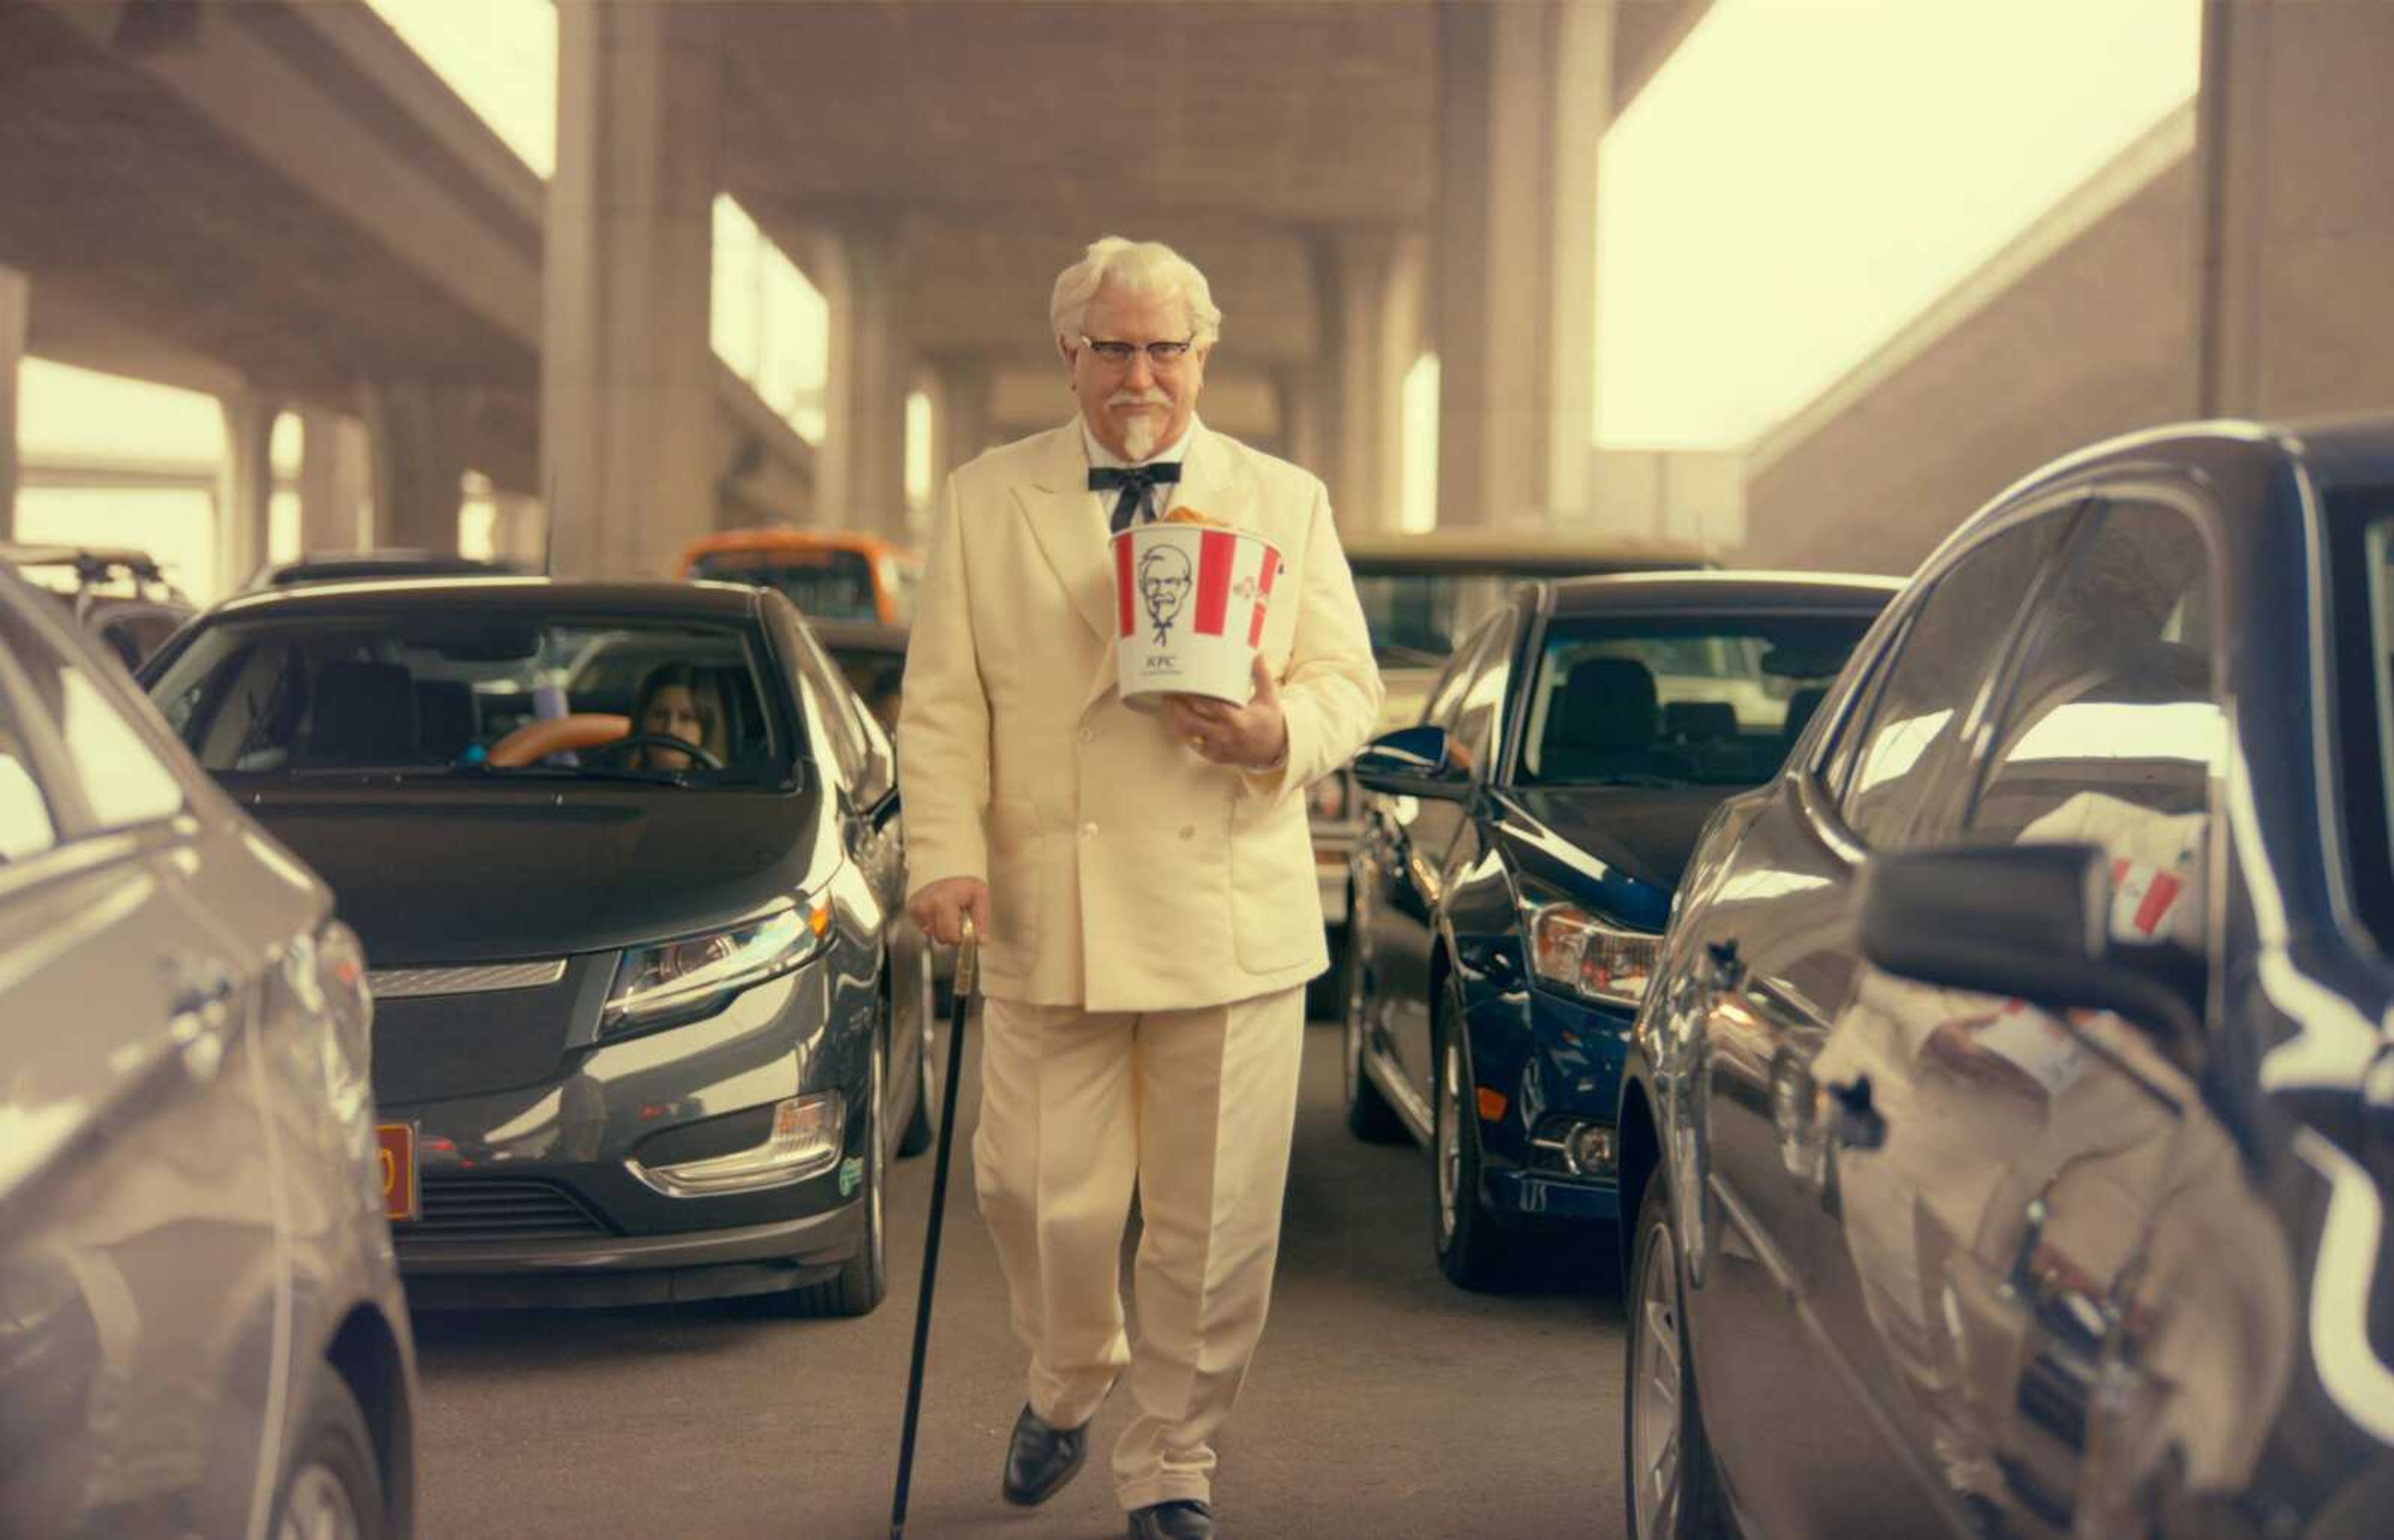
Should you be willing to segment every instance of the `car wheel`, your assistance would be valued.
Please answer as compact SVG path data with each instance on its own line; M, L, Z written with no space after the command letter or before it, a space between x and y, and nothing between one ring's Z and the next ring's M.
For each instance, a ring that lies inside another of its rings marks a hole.
M356 1398L337 1374L325 1364L317 1371L307 1413L276 1499L269 1533L277 1540L378 1540L387 1531L384 1486L372 1435Z
M1659 1173L1648 1184L1638 1217L1626 1310L1630 1342L1625 1362L1624 1424L1629 1534L1636 1540L1697 1540L1730 1533L1698 1403L1683 1312L1678 1245L1666 1182Z
M1515 1260L1514 1236L1481 1204L1481 1153L1475 1097L1465 1056L1461 1011L1450 990L1449 997L1441 1002L1435 1035L1437 1060L1432 1143L1434 1241L1440 1270L1456 1285L1475 1291L1497 1290L1511 1282Z
M871 1062L870 1089L866 1103L871 1123L864 1140L865 1159L862 1193L864 1231L856 1253L832 1280L798 1289L795 1302L799 1313L813 1316L860 1317L877 1308L887 1290L885 1218L887 1166L886 1150L887 1125L882 1114L888 1051L886 1042L876 1040Z
M1394 1143L1407 1139L1408 1129L1365 1066L1372 991L1368 967L1351 938L1339 967L1343 996L1341 1005L1344 1103L1347 1126L1354 1137L1369 1143Z
M908 1158L929 1151L936 1139L939 1103L935 1050L935 1027L938 1016L929 959L926 956L918 988L919 1010L915 1028L920 1039L916 1065L912 1077L914 1083L911 1111L901 1125L896 1153Z

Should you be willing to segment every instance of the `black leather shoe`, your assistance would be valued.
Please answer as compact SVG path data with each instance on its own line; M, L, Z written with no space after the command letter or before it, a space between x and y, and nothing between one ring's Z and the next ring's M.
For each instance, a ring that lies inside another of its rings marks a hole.
M1007 1503L1027 1507L1043 1504L1064 1487L1082 1468L1086 1451L1086 1427L1066 1429L1053 1428L1025 1405L1011 1434L1004 1475L1003 1494Z
M1191 1500L1177 1500L1138 1508L1129 1513L1129 1540L1213 1540L1216 1533L1207 1504Z

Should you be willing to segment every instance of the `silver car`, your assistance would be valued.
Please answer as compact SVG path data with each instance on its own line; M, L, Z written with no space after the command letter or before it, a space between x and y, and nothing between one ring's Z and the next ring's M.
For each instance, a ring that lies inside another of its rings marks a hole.
M402 1536L412 1533L414 1353L392 1252L367 1062L371 1009L357 941L334 919L327 888L238 810L187 757L148 705L52 601L10 573L0 573L0 1534L14 1536Z

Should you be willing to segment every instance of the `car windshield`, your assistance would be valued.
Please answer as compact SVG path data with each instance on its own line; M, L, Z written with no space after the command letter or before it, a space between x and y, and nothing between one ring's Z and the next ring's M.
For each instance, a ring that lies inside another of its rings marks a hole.
M788 783L800 749L788 704L765 682L782 676L765 665L762 639L744 625L656 617L389 612L225 618L202 629L150 682L151 696L204 768L223 775L291 778L366 773L429 778L512 776L752 788ZM569 731L580 742L534 753Z
M1454 642L1531 574L1506 571L1374 573L1359 566L1354 580L1378 663L1385 667L1436 668L1445 661Z
M1682 617L1559 618L1550 625L1532 678L1519 782L1524 784L1755 785L1774 775L1873 617L1858 613L1774 617L1731 614Z
M808 618L826 620L879 620L872 562L862 552L836 547L711 552L693 559L688 576L697 579L738 583L777 590L786 596Z

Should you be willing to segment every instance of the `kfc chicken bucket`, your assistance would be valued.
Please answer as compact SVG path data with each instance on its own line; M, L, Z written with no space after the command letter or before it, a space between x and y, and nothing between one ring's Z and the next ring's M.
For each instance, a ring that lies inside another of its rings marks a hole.
M1189 693L1243 704L1252 694L1252 661L1263 636L1270 594L1282 563L1271 543L1249 533L1194 520L1184 509L1170 519L1121 531L1112 536L1117 608L1119 691L1126 703L1150 704L1165 693Z

